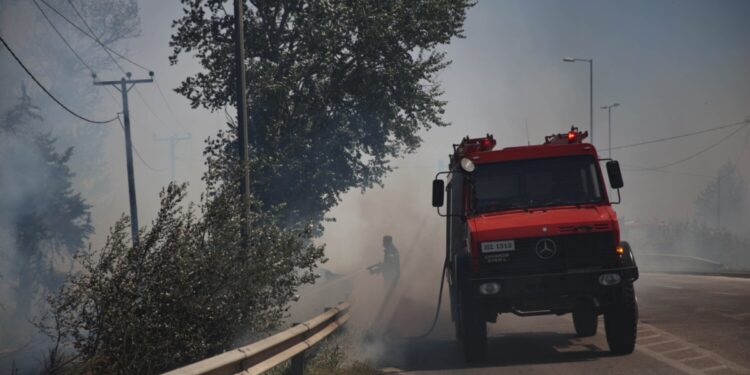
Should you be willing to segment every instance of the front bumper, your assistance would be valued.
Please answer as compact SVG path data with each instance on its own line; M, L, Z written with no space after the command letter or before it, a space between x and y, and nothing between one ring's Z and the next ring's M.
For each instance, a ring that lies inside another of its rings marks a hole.
M485 275L469 278L467 286L472 297L487 309L497 312L513 312L521 315L525 314L562 313L570 312L580 300L593 298L602 309L617 300L621 286L633 282L639 278L638 267L602 268L598 267L561 273L524 275L519 276ZM605 286L599 283L599 276L609 273L619 274L621 280L617 285ZM485 283L496 283L500 285L499 293L488 295L480 293L479 286Z

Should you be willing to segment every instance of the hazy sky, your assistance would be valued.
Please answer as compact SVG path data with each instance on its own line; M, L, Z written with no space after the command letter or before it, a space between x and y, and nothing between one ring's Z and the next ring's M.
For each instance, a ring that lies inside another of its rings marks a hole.
M332 214L340 220L325 235L331 251L339 250L345 255L363 236L363 246L373 251L364 257L377 260L379 235L392 232L402 246L434 246L437 254L442 254L443 226L429 205L429 184L440 160L445 162L451 146L466 135L479 136L489 132L496 136L499 147L526 144L526 122L532 143L540 143L545 135L567 130L572 123L587 129L589 122L589 64L561 62L564 56L594 59L594 123L595 143L600 149L607 148L607 112L598 108L618 101L622 106L613 109L613 145L622 145L742 121L750 112L750 1L511 1L482 1L467 14L466 39L456 40L446 49L454 63L441 75L448 103L446 116L454 126L429 133L421 150L398 164L405 166L386 181L385 189L373 191L362 196L353 191ZM623 204L615 209L628 220L689 219L694 211L693 200L711 178L664 172L628 172L635 167L651 167L674 162L712 144L732 132L733 128L701 136L613 152L624 168ZM748 128L705 154L667 170L715 177L719 166L729 160L739 161L740 170L746 178L750 177L750 145L745 146ZM419 240L414 240L425 217L427 228Z
M750 112L750 1L573 1L482 1L467 14L466 39L455 40L446 49L453 64L440 76L448 103L446 117L454 125L425 134L423 147L415 154L395 163L402 168L385 180L385 186L364 194L353 190L331 214L339 221L330 225L323 240L329 243L332 268L352 260L366 262L380 258L379 237L385 233L395 234L397 243L409 247L420 227L432 246L442 246L442 225L429 205L430 180L455 143L466 135L495 134L500 147L527 143L525 123L532 143L541 143L544 135L565 131L573 124L588 128L588 64L561 62L564 56L594 59L594 109L595 144L601 149L606 147L606 111L597 108L618 101L622 106L613 110L613 142L614 146L678 134L743 120ZM175 116L168 109L152 85L141 86L141 91L162 122L137 99L131 96L134 141L145 160L161 171L153 172L136 159L135 163L141 224L147 224L157 209L157 191L169 181L169 151L166 143L156 143L152 137L191 132L193 141L177 144L177 179L192 182L191 197L195 198L201 191L202 141L223 126L223 113L210 113L201 109L192 110L182 97L170 91L186 76L195 72L199 65L185 58L175 67L168 66L170 23L180 15L177 1L141 1L141 37L127 43L126 55L155 71ZM676 173L625 171L624 204L616 209L628 219L687 219L693 214L693 200L710 178ZM121 131L114 129L106 140L106 160L113 188L108 195L93 200L98 247L106 230L127 206L123 140ZM714 143L733 129L680 140L614 152L625 168L656 166L676 161ZM667 170L675 172L714 176L719 166L729 160L738 161L744 177L750 178L750 146L744 146L748 128L711 151ZM38 42L38 38L55 38L46 24L34 24L32 33L17 12L36 12L27 1L0 10L2 35L16 46ZM22 77L20 69L3 60L2 80L15 91ZM119 111L119 103L106 99L96 113L104 116ZM54 83L55 77L43 74L43 63L26 55L44 81ZM119 78L118 72L102 72L102 78ZM68 72L90 81L87 71ZM372 249L373 253L360 253L354 249ZM136 78L145 74L133 68ZM1 52L0 58L8 60L7 52Z
M543 135L560 131L571 124L588 125L588 67L586 63L565 63L560 58L568 56L594 59L594 143L601 149L606 147L607 112L598 107L618 101L622 106L613 109L613 145L620 145L692 131L743 120L750 112L750 1L486 1L479 4L468 16L467 39L455 43L449 50L456 64L445 74L445 86L450 103L448 115L456 126L444 132L455 140L470 129L479 134L489 131L498 134L502 145L525 143L524 121L528 121L532 142L540 142ZM694 195L707 181L697 177L648 172L626 173L625 216L647 218L658 215L684 218L692 212ZM725 136L725 131L685 140L639 147L613 153L626 166L652 167L679 160ZM721 163L739 157L746 132L700 157L669 169L713 176ZM740 166L747 177L750 165L746 162ZM745 152L741 158L750 162L750 152Z

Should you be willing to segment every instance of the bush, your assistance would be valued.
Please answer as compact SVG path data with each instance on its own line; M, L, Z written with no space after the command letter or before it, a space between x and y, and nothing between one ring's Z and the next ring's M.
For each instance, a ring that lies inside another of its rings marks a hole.
M738 271L745 271L750 269L750 241L725 230L719 230L697 223L688 221L663 223L645 226L637 230L629 229L630 235L627 239L631 239L635 247L636 258L639 251L650 253L691 256L703 258L722 263L727 270Z
M346 354L343 348L345 345L340 334L334 334L334 335L319 343L305 352L306 359L305 360L304 373L311 375L377 375L382 373L370 363L365 361L348 359ZM291 374L291 364L288 360L287 362L274 368L267 373L270 375L287 375Z
M239 339L273 329L281 319L298 286L314 282L313 268L323 259L323 248L311 245L310 230L286 230L256 211L250 214L250 244L243 249L240 238L241 206L234 186L219 187L211 198L204 198L199 206L182 207L186 187L172 184L161 192L161 208L150 228L141 231L137 248L130 245L129 220L124 217L115 224L103 249L97 254L78 254L77 259L83 267L81 272L68 278L58 294L50 299L51 312L43 329L52 336L61 340L77 359L66 367L96 373L141 374L160 373L219 353L237 346Z

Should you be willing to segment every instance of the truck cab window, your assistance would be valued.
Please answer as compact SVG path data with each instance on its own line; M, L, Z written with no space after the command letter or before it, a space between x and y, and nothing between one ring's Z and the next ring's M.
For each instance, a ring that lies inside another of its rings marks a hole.
M596 203L602 200L598 173L592 157L579 155L551 158L523 160L478 165L472 176L473 187L472 192L475 213L482 213L514 209L521 209L566 204Z

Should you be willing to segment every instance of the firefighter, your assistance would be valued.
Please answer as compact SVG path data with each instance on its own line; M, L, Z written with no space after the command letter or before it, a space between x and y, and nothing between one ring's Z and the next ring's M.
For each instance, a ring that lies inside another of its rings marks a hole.
M384 280L385 288L387 291L392 289L397 282L400 276L400 258L398 249L394 246L392 236L387 235L383 237L384 258L382 262L369 267L368 268L371 274L382 273Z

